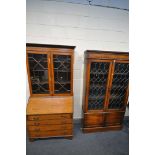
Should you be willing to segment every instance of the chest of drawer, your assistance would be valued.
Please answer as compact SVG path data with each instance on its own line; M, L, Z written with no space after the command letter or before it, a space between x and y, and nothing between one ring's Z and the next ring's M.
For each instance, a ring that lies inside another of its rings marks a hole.
M67 119L71 119L72 118L72 114L50 114L52 115L48 114L46 115L29 115L27 116L27 120L32 120L30 121L34 120L33 121L48 120L52 120Z
M39 132L33 131L29 132L29 136L32 138L46 138L48 137L61 136L59 137L64 136L69 136L73 134L72 131L73 130L58 130L54 131L37 131Z
M43 131L47 131L62 130L72 130L73 126L72 124L65 124L63 125L47 125L33 126L28 126L28 131L34 131L38 132Z
M74 120L70 119L65 118L65 119L50 120L45 120L31 121L27 121L27 125L29 126L33 126L48 125L59 125L63 124L61 125L66 124L71 124L74 122L72 121Z

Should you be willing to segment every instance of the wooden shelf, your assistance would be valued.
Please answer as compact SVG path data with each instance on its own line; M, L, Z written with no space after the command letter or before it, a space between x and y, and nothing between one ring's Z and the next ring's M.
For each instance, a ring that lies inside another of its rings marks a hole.
M57 63L61 63L62 62L66 63L70 63L72 62L64 61L55 61L54 59L54 64L56 62ZM69 59L69 61L70 61L70 60Z
M71 70L66 70L68 71L63 70L59 70L55 68L54 69L55 73L56 71L59 72L71 72Z
M97 96L93 95L95 96L90 96L89 95L88 100L97 100L95 99L99 100L103 99L104 101L104 96Z
M92 87L96 87L100 88L104 87L104 91L106 89L104 85L95 84L93 85L94 86L90 85L90 90Z
M124 96L120 97L119 95L112 95L111 94L110 99L119 99L123 97Z
M112 88L118 88L122 87L122 85L113 85ZM125 89L125 88L124 87L124 89Z
M114 75L128 75L130 73L114 73Z
M94 73L90 72L90 74L97 75L107 75L109 73L98 73L92 72Z
M42 70L31 70L34 71L45 71L49 69L47 68L46 68Z
M67 92L61 91L56 89L55 92L66 94L68 94L68 92L72 91L70 90L65 91Z
M70 84L72 82L68 81L64 81L60 82L53 82L56 84Z
M43 85L44 84L48 84L50 82L46 81L34 82L32 80L32 84L39 84Z
M31 60L29 59L29 62L36 62L35 60ZM47 59L46 60L43 60L41 62L48 62ZM29 57L30 58L30 57Z

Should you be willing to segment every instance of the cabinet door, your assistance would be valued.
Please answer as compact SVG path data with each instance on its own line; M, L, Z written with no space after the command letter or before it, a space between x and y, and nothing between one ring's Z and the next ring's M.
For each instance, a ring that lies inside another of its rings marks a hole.
M113 63L113 68L111 81L110 92L108 107L108 110L125 110L125 106L127 102L128 96L128 91L129 75L129 65L128 61L117 61Z
M34 95L41 94L48 94L48 95L50 94L49 83L48 60L48 54L44 54L35 52L34 53L30 52L31 53L27 53L27 61L29 76L30 90L31 94L36 94Z
M72 64L73 65L72 59L72 55L68 55L60 53L54 53L56 54L52 54L53 65L52 69L53 67L53 74L54 78L53 80L54 86L53 84L54 95L70 95L74 94L72 92L72 81L73 77L72 76L73 72L72 74L73 71L72 66L73 68Z
M86 97L86 112L89 111L95 111L93 110L103 111L105 107L106 96L107 92L108 80L110 77L110 73L112 62L109 60L90 60L87 67L87 76Z

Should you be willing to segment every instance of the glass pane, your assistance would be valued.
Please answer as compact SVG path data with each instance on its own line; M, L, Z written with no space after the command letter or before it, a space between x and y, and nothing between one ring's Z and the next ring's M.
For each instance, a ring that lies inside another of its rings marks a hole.
M32 93L35 94L48 94L49 92L48 75L48 69L47 54L30 54L29 52L28 57L29 67L30 71L30 75L32 86Z
M108 108L111 109L119 109L123 107L125 98L126 92L128 86L129 78L129 64L127 63L117 63L115 64L115 68L114 72L112 85L111 94L109 102L109 104Z
M108 77L109 67L110 63L106 62L93 62L91 63L90 72L90 87L88 99L88 110L96 110L103 109L104 107L103 102L104 104L106 89L107 81Z
M54 89L55 94L61 94L68 93L66 94L70 93L71 89L71 56L65 55L53 55L54 67L54 77L55 91Z

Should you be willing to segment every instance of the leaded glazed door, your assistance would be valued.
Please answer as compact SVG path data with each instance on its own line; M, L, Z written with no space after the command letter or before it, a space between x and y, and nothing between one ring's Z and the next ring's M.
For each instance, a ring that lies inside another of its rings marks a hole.
M125 110L126 105L128 100L129 78L129 63L128 61L114 60L113 62L112 69L112 73L109 86L109 91L107 103L107 109L108 111L112 111L117 110L115 111L121 110Z
M85 110L90 112L97 111L104 111L106 108L106 103L108 90L109 84L109 79L111 75L112 60L88 60L87 67L87 75L86 80L87 78L86 98L86 105L87 105Z

